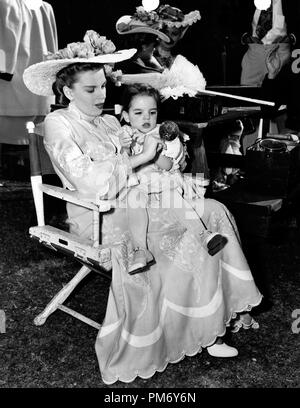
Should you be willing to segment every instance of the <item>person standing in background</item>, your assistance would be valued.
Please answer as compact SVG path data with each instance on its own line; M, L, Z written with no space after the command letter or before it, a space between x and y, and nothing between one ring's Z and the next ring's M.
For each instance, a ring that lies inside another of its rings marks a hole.
M196 22L201 19L199 10L197 10L184 14L179 8L173 7L169 5L162 5L157 9L157 13L161 21L162 27L161 31L169 37L170 41L167 42L162 39L161 38L155 50L154 55L162 66L165 68L170 68L176 56L176 47L178 43L184 36L187 30L190 26Z
M137 73L162 72L164 68L153 55L155 47L160 40L166 43L170 43L170 38L165 34L160 31L160 25L158 22L152 21L142 7L139 7L133 15L125 15L119 18L116 24L116 30L118 34L124 36L124 46L128 48L136 47L137 51L136 54L128 61L119 66L124 73L134 74Z
M0 7L0 122L0 173L2 165L2 144L21 145L28 144L26 125L27 121L41 122L50 110L50 105L54 102L54 98L35 95L28 90L23 82L22 76L25 69L32 64L43 61L45 54L56 52L58 48L56 22L52 7L49 3L39 0L0 0Z
M116 65L117 69L122 71L125 74L134 74L158 72L162 72L164 68L159 63L153 54L159 39L162 39L167 42L170 41L168 37L159 30L159 24L149 19L144 20L145 15L143 11L141 15L141 7L136 9L136 12L132 15L126 15L119 17L115 25L116 32L121 36L121 48L134 48L137 50L133 57ZM108 81L107 86L108 91L106 101L106 107L111 108L115 105L121 106L124 86L117 86Z
M253 12L249 13L252 16L251 29L242 36L242 42L248 44L248 48L243 58L242 62L241 85L261 86L266 76L270 79L274 79L285 64L289 62L291 54L290 49L290 38L288 35L288 29L282 3L282 0L267 0L264 2L257 1L253 3Z
M262 86L262 97L267 98L276 102L275 112L280 105L285 104L287 107L287 118L283 128L277 128L280 133L292 132L296 133L300 132L300 104L299 100L300 78L295 71L293 67L297 58L297 49L299 48L300 32L299 22L300 18L300 2L284 0L272 0L271 5L265 10L259 10L255 5L259 6L259 1L248 0L247 2L240 0L239 9L240 7L238 22L241 34L245 33L242 37L242 42L248 45L248 49L245 54L242 62L241 85L245 85ZM270 114L274 113L272 107Z
M163 68L170 69L174 62L178 54L178 44L182 39L186 33L189 27L201 19L199 10L192 11L185 14L178 8L166 4L158 7L156 11L161 22L161 31L170 38L169 43L161 39L155 49L154 56ZM200 173L204 174L205 178L209 178L209 171L204 143L202 135L202 129L188 128L190 129L185 129L191 136L191 151L189 152L191 156L191 162L189 170L194 174L196 173ZM174 105L176 106L177 101L168 101L164 104L162 104L162 116L168 119ZM191 104L188 108L183 105L183 110L189 109L190 110L195 109L195 118L199 110L200 110L198 102L193 109Z

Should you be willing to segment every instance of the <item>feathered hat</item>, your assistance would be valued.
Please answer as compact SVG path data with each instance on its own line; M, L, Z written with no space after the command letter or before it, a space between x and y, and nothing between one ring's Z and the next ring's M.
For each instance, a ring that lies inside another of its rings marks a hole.
M116 31L121 35L125 35L137 33L145 33L152 34L158 37L162 40L166 42L171 41L167 35L160 31L162 27L162 24L156 12L155 11L147 12L142 6L136 8L136 13L132 15L125 15L119 18L116 24Z
M162 5L157 9L157 13L161 21L163 26L173 27L180 28L186 28L190 26L196 22L201 19L199 10L195 10L185 14L178 8L167 5Z
M193 11L185 14L179 9L168 5L163 5L154 10L148 11L142 6L136 8L136 12L132 15L126 15L119 18L116 24L116 29L119 35L138 33L147 33L154 34L162 40L168 43L170 40L168 36L163 32L163 27L168 27L185 28L184 33L187 28L201 18L198 10Z

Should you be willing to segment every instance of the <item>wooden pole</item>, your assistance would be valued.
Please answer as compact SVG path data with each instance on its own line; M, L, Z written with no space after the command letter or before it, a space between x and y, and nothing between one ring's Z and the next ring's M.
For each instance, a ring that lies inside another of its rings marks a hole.
M275 106L275 104L274 102L257 99L240 96L232 94L219 92L207 90L198 91L198 94L205 94L219 96L230 98L234 99L241 100L258 104L271 106Z

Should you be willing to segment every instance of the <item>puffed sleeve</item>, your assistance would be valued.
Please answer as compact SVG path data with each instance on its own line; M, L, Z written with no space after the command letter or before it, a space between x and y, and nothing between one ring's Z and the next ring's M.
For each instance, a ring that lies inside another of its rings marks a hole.
M23 23L23 19L21 9L18 5L18 2L13 1L9 0L1 0L0 3L0 73L6 77L2 79L11 79L16 67L18 50L19 46Z
M45 122L45 136L44 143L47 151L54 166L63 180L64 184L75 189L85 196L93 200L98 198L106 199L104 198L113 199L127 186L127 179L132 170L127 154L120 155L113 152L109 145L98 146L105 150L102 159L92 160L90 156L82 151L80 147L73 138L69 122L63 117L58 115L54 112L46 117Z

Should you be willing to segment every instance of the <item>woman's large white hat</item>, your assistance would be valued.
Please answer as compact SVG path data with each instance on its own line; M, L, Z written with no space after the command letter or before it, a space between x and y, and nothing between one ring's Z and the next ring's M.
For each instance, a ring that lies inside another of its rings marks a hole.
M88 30L84 37L84 42L69 43L66 48L46 56L46 60L30 66L24 71L23 78L25 84L30 91L38 95L47 96L53 95L52 86L56 79L56 74L62 69L74 63L87 63L112 64L129 59L137 52L136 48L117 51L115 46L112 41L107 40L105 36L101 36L93 30Z

